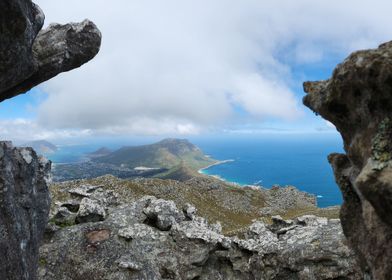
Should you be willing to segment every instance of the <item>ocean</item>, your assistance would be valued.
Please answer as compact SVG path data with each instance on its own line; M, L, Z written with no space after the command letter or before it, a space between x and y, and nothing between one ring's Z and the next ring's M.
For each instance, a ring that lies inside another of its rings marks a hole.
M324 135L283 135L271 137L243 137L212 141L194 141L205 153L218 160L234 160L229 162L202 170L202 173L216 176L224 180L237 183L241 185L259 185L268 188L276 184L283 186L292 185L299 189L317 195L318 207L324 207L342 204L341 194L335 182L332 169L327 160L327 155L334 152L343 152L343 145L339 135L331 134Z
M334 152L342 152L342 142L339 135L335 134L321 133L320 134L306 135L286 134L262 136L250 136L205 137L190 137L190 141L201 148L206 154L217 160L234 160L220 165L216 165L202 171L205 174L216 176L224 180L236 183L240 185L259 185L268 188L276 184L283 186L292 185L303 191L316 194L319 207L338 205L342 204L342 198L333 176L332 170L327 160L327 155ZM92 152L103 146L110 148L114 150L124 145L136 145L153 143L158 139L134 142L130 141L124 142L110 142L91 144L83 144L60 146L58 152L47 156L55 163L71 163L86 160L85 153Z

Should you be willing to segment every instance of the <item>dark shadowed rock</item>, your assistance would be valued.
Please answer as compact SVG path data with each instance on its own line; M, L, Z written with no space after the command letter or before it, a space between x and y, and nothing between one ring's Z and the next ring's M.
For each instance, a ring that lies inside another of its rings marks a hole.
M54 24L41 31L44 21L44 15L40 8L29 0L1 0L0 5L0 102L22 93L62 72L67 71L80 66L94 57L99 51L101 40L101 34L95 25L87 19L81 23L73 23L64 25ZM43 159L39 159L34 151L30 148L13 148L10 143L2 142L0 148L0 279L36 279L36 272L38 261L38 248L44 232L50 206L49 195L45 180L50 170L50 163ZM65 208L58 212L57 218L65 222L73 215ZM53 228L47 232L52 232L57 229Z
M332 78L325 81L304 83L304 89L308 94L304 98L304 104L320 115L334 124L343 137L346 154L333 154L329 156L329 160L334 170L336 180L343 194L344 203L341 209L341 219L344 231L350 244L358 253L361 263L361 267L375 279L391 279L392 271L392 171L392 42L381 45L378 49L359 51L352 54L334 70Z
M98 53L101 41L101 34L95 25L90 21L86 20L80 23L73 23L64 25L56 24L50 25L47 29L40 31L44 22L44 15L41 9L29 0L5 0L0 2L0 32L1 36L0 45L0 101L24 93L33 87L57 75L62 72L68 71L78 67L90 60Z
M42 158L38 158L35 152L30 148L13 148L10 142L0 142L0 279L36 279L36 270L38 263L38 250L47 222L50 203L50 198L46 182L50 169L50 162Z

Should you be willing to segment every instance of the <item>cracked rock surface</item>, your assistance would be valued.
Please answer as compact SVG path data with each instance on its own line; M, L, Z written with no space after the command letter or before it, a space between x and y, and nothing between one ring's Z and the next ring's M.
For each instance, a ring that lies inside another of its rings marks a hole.
M46 182L48 178L50 169L50 162L43 158L39 158L31 148L14 148L10 142L0 142L0 279L35 279L36 270L38 263L38 251L44 232L47 223L50 204L50 200L48 188Z
M354 253L348 248L338 219L328 219L310 215L287 221L278 216L274 217L272 224L267 224L260 220L255 221L247 230L243 236L226 236L222 234L220 224L211 224L204 218L196 215L197 209L192 205L186 205L182 212L173 201L157 198L153 196L146 196L131 202L116 203L96 200L108 213L103 221L91 221L54 228L49 224L50 230L40 251L40 263L39 274L41 280L57 279L61 280L96 279L218 279L309 279L361 279L362 275L354 257ZM106 190L104 186L97 188L85 185L78 190L85 190L90 199L98 193L104 196L113 190ZM80 197L78 201L81 205L86 198ZM64 208L63 203L58 203L57 208Z
M344 200L340 215L344 232L351 247L355 249L359 257L360 265L367 274L368 279L391 279L392 271L392 207L392 42L388 42L375 49L359 51L352 54L345 60L337 66L329 80L304 83L304 88L307 94L304 98L304 103L315 112L334 124L342 136L346 154L331 154L328 159L334 170L336 180L342 192Z

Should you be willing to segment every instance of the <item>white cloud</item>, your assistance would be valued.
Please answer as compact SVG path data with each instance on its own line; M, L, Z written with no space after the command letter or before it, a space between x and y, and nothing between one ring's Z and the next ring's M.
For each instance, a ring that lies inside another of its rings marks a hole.
M236 108L240 107L258 122L270 118L292 119L301 115L300 102L290 90L291 80L290 66L283 62L282 57L293 56L289 60L298 63L310 63L319 61L331 53L347 53L358 48L372 47L392 37L392 29L384 27L392 25L390 14L392 1L286 0L263 1L259 0L142 0L114 0L109 2L101 0L71 0L67 1L35 0L46 13L47 23L79 21L87 17L95 21L103 33L103 44L100 54L93 61L79 69L59 76L43 85L50 97L38 108L38 126L50 129L78 129L92 131L96 133L125 133L148 134L173 133L196 133L206 128L228 122L236 113Z
M175 136L190 135L194 135L199 133L201 128L186 122L179 122L178 120L162 119L160 123L155 120L144 118L136 118L126 125L111 126L110 128L84 129L70 129L72 128L59 129L47 128L38 123L34 120L22 118L16 119L0 120L1 141L6 141L11 140L21 144L31 140L39 140L43 139L52 140L65 140L74 138L79 139L90 139L96 137L110 136L114 137L120 135L146 135L150 136L171 135Z
M20 119L6 120L0 120L0 124L1 138L2 141L7 141L11 140L17 143L22 144L26 142L32 140L49 139L64 139L78 137L87 137L92 135L92 131L88 129L48 129L43 127L34 121L29 119L18 118Z

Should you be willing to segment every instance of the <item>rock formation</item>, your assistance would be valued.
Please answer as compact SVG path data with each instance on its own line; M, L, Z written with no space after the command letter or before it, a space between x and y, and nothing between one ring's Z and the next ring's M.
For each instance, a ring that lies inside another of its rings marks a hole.
M49 79L60 73L80 66L94 57L100 49L101 34L94 24L87 20L82 22L63 25L56 24L50 25L47 29L40 31L44 22L44 15L40 8L29 0L1 0L0 5L0 101L10 98L27 91L36 85ZM49 200L49 194L45 180L50 170L50 163L38 158L34 151L28 148L13 148L9 142L0 142L0 279L36 279L36 272L38 257L38 248L45 228L50 205Z
M304 83L304 89L308 93L304 98L304 104L323 117L334 124L344 140L344 148L347 154L333 154L329 156L329 160L334 170L336 180L342 191L344 203L341 209L341 219L344 232L348 239L349 243L357 252L363 269L369 276L375 279L391 279L392 271L392 160L392 42L388 42L372 50L359 51L352 54L334 70L332 78L324 81Z
M86 20L80 23L73 23L64 25L54 24L50 25L47 29L41 31L44 21L44 14L40 8L29 0L4 0L0 2L0 32L1 36L0 45L0 101L24 93L33 87L61 73L78 67L90 60L98 53L101 41L101 34L95 25L90 21Z
M286 280L293 279L356 279L361 279L361 274L355 260L354 254L345 244L345 239L338 219L321 218L310 215L297 218L293 220L284 220L278 216L274 216L270 225L259 220L254 222L241 237L229 237L222 234L220 223L210 224L203 218L197 215L197 210L193 205L187 204L180 210L173 201L147 196L130 203L118 203L118 194L103 187L83 185L78 188L63 190L74 195L71 201L55 202L52 218L47 230L44 244L40 249L40 258L39 279L46 280L149 279L266 279ZM87 212L92 215L86 215L86 209L81 210L85 199L100 207L90 207ZM86 218L77 224L71 222L81 215ZM98 222L95 214L101 213L104 208L103 218ZM64 213L68 213L68 222L64 224Z
M38 158L35 152L30 148L15 148L8 142L1 142L0 145L0 279L35 279L36 272L38 261L38 249L47 223L50 204L49 192L46 184L46 180L50 169L50 162L42 158Z

